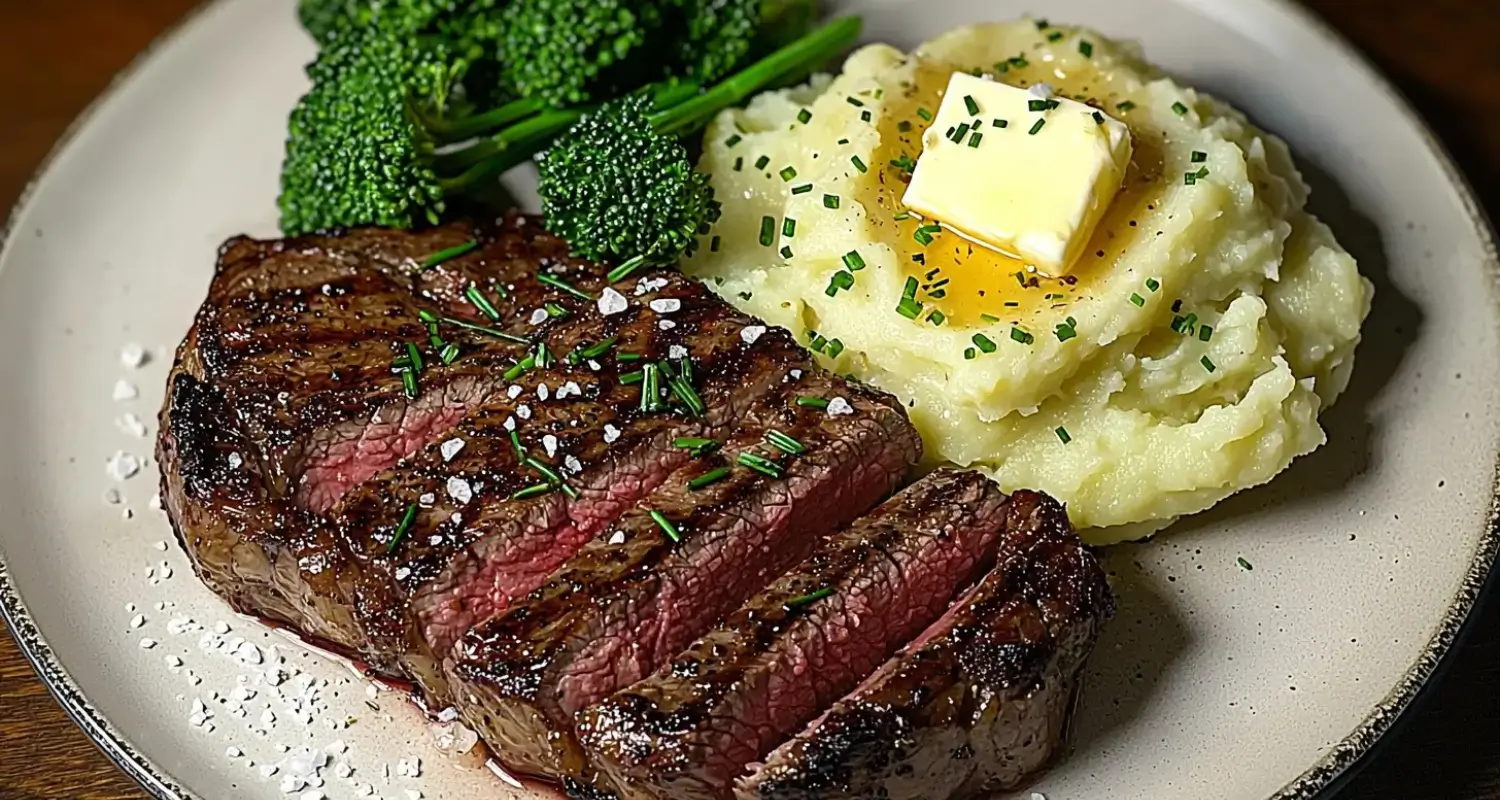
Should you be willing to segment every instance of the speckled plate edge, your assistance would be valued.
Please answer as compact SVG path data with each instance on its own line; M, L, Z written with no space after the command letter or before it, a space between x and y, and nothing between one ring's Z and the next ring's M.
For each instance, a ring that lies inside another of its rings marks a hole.
M1498 453L1492 481L1489 523L1460 586L1437 629L1413 665L1387 697L1350 734L1268 800L1325 800L1332 797L1365 765L1380 743L1447 667L1451 654L1471 631L1476 610L1496 593L1500 574L1495 568L1500 556L1500 457ZM53 653L11 580L4 555L0 550L0 614L28 661L67 714L111 761L159 800L193 800L197 798L151 761L95 709ZM1485 255L1479 268L1500 284L1500 256L1493 227L1469 183L1438 139L1402 93L1355 47L1317 15L1290 0L1263 0L1267 5L1293 17L1351 63L1412 122L1449 183L1454 186ZM105 102L163 46L188 30L215 3L204 0L140 52L67 128L20 193L0 234L1 254L34 193L60 155Z

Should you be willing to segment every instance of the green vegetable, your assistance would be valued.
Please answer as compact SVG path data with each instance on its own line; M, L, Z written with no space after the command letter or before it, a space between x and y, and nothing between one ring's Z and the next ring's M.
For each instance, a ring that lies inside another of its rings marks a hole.
M539 161L539 188L548 229L571 243L576 253L595 260L642 257L651 263L670 263L694 248L697 236L706 232L720 214L706 176L694 170L690 154L679 138L702 127L717 111L740 102L762 88L803 75L854 40L861 28L858 18L846 18L831 23L710 88L700 90L696 84L675 85L654 100L639 93L612 102L589 115L563 135Z

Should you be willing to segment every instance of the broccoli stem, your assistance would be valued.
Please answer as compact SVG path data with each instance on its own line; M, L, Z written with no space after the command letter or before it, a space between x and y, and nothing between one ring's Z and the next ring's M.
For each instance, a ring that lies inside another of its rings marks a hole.
M683 136L704 125L719 110L739 103L766 86L802 77L857 39L861 28L861 19L849 16L829 23L706 90L696 82L668 82L651 87L654 108L661 109L649 117L653 127L661 133ZM441 129L428 128L436 138L468 138L479 132L514 122L499 132L463 148L436 156L433 169L440 175L453 176L440 179L439 184L445 191L456 191L493 178L531 158L597 106L541 111L545 104L530 100L519 100L483 114L446 123Z
M482 113L452 119L424 113L417 111L418 121L422 128L438 142L460 142L517 122L543 111L548 105L540 99L519 99Z
M731 76L707 91L688 101L652 116L653 127L664 133L686 135L707 122L708 118L723 108L740 103L762 88L792 76L804 74L854 42L860 33L862 22L859 17L845 17L827 24Z

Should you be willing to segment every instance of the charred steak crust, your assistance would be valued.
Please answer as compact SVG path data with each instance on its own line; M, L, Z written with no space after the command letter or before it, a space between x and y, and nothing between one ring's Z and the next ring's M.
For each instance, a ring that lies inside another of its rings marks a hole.
M753 409L736 432L716 450L683 465L656 493L588 545L543 585L503 613L470 630L457 647L449 674L462 700L464 716L498 752L511 770L555 779L582 775L587 768L571 731L574 712L647 676L727 613L808 554L822 537L850 522L896 488L919 458L920 442L897 405L887 396L847 384L819 371L792 370L770 402ZM855 413L843 417L796 405L798 396L845 396ZM786 478L774 479L735 464L741 452L784 462ZM805 452L786 454L767 440L787 436ZM658 521L659 517L673 526L676 541Z
M1100 565L1072 531L1062 507L1046 495L1023 491L1012 495L997 567L911 646L795 738L776 749L760 768L738 782L734 794L741 800L825 800L879 797L893 800L983 797L1023 786L1060 752L1080 673L1102 623L1113 613L1113 599Z
M726 798L737 775L857 685L895 651L940 617L961 590L974 582L995 560L1007 499L979 474L939 469L842 532L822 542L809 558L731 614L651 677L579 713L576 732L594 764L626 798Z

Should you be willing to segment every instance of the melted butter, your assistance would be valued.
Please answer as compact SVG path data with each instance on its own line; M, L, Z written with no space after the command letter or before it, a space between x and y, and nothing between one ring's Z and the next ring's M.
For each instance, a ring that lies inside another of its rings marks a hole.
M1093 68L1065 74L1055 64L1034 61L996 76L1002 82L1021 87L1047 82L1055 93L1108 109L1131 128L1134 150L1123 185L1071 273L1059 279L1043 275L1016 258L973 243L947 228L934 235L933 243L923 246L914 236L925 222L913 216L897 221L908 175L890 162L921 156L923 135L929 123L918 114L918 108L935 113L952 72L963 67L925 61L917 66L915 81L889 100L888 112L881 119L881 145L871 169L878 172L876 182L859 197L876 225L893 227L902 278L915 277L919 284L917 300L923 304L923 321L935 309L946 317L945 325L987 327L998 323L1017 324L1035 333L1048 321L1066 316L1066 310L1074 301L1088 296L1110 274L1122 254L1144 233L1147 219L1159 208L1166 190L1161 133L1142 128L1132 114L1114 111L1122 96L1112 89L1112 77ZM978 65L982 71L993 72L993 65Z

